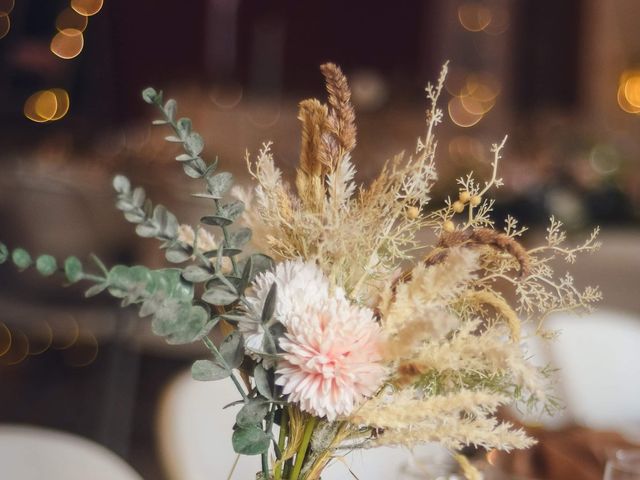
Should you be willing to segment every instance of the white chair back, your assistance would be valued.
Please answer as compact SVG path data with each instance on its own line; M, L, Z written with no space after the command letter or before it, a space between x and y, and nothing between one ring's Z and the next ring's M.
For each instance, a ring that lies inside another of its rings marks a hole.
M20 480L143 480L126 462L105 447L86 439L75 435L37 427L10 425L0 425L0 478Z

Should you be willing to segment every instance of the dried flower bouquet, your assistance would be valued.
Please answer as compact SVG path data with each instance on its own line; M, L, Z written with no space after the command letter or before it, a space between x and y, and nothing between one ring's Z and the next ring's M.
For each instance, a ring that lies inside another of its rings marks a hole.
M118 265L108 269L95 257L96 273L87 273L77 257L68 257L60 268L55 258L43 254L34 261L26 250L0 245L0 263L10 258L20 270L34 265L43 276L62 271L71 284L83 280L94 284L86 293L87 297L106 291L126 305L137 304L142 316L151 316L152 330L172 344L203 341L212 356L192 364L193 378L204 381L231 378L241 397L231 441L237 454L261 456L261 478L284 480L318 479L330 460L352 449L437 442L455 452L468 445L505 450L529 447L535 440L495 416L499 406L514 404L551 409L555 400L547 394L549 370L531 365L524 348L521 324L536 321L537 333L545 335L541 322L551 312L587 308L601 297L596 287L577 290L570 275L557 279L550 264L557 255L572 263L578 253L597 249L596 232L579 247L567 248L561 224L552 218L544 246L526 250L518 240L525 230L510 216L503 232L496 229L490 215L493 204L488 191L501 185L497 167L504 142L493 146L493 174L486 182L478 182L471 173L460 180L457 194L441 209L428 211L429 193L436 179L434 130L443 118L437 106L447 71L446 64L436 84L427 86L426 135L418 140L413 156L396 155L368 186L355 184L352 155L356 142L355 115L346 78L335 64L321 66L328 90L328 105L311 98L300 103L299 118L303 126L300 159L293 187L285 183L266 142L254 161L247 155L247 167L257 186L247 189L232 187L233 177L202 158L204 143L187 118L177 118L175 100L163 101L162 93L150 88L143 92L144 101L158 108L162 117L152 123L172 129L166 140L183 146L176 159L190 178L203 180L204 192L197 195L209 201L214 209L195 228L180 224L174 214L146 199L144 190L120 175L114 179L118 207L140 236L159 239L168 261L179 266L156 270ZM438 243L426 246L417 236L424 229L434 229ZM504 288L512 288L517 300L513 306L505 299ZM218 345L211 334L215 326L225 337ZM249 241L260 253L242 254ZM470 466L462 460L468 475L473 475Z

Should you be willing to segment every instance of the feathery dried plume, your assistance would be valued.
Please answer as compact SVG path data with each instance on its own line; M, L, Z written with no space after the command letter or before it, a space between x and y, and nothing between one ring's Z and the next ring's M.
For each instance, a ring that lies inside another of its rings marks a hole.
M320 212L324 205L325 190L323 185L326 174L333 166L325 163L326 155L323 151L325 147L323 137L327 128L328 111L326 106L315 99L308 99L300 103L298 118L302 123L302 136L299 166L297 170L296 185L299 197L305 206L311 211Z
M339 147L338 157L332 158L333 164L333 169L338 168L343 156L351 152L355 147L357 130L355 124L355 112L351 102L351 92L347 80L340 67L332 63L324 63L320 69L325 78L329 104L332 109L330 113L328 121L329 131L334 135Z

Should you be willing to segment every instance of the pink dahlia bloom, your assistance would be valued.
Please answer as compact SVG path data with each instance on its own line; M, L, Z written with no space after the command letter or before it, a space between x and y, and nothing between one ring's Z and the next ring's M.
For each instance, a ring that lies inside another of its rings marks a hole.
M356 307L340 297L310 304L293 315L287 323L287 332L280 342L284 357L278 364L276 384L283 386L283 392L291 402L298 403L301 409L320 417L325 416L330 420L350 414L363 399L372 395L380 388L385 376L385 369L381 363L380 345L381 331L370 309Z

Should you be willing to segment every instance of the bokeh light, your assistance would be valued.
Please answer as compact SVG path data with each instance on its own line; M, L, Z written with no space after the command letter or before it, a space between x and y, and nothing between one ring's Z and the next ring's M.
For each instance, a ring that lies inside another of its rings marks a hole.
M8 15L3 15L5 16L0 16L0 40L4 37L9 33L11 25L10 19Z
M66 115L69 109L70 102L68 93L63 89L56 88L52 89L39 91L30 96L25 102L23 111L25 116L29 119L35 122L40 123L59 120Z
M28 338L29 342L29 355L38 355L43 353L48 350L51 345L53 337L53 333L49 324L44 320L40 320L36 321L32 321L30 327Z
M461 25L467 30L473 32L479 32L488 27L492 20L492 13L490 9L481 3L466 3L458 7L458 17Z
M70 105L70 100L69 95L66 90L58 88L48 90L56 97L57 103L57 109L51 120L54 121L58 120L62 118L68 113Z
M10 347L0 358L0 362L5 365L15 365L21 362L28 357L29 351L29 342L27 336L20 331L13 329L11 333L12 339Z
M71 29L79 31L84 32L88 24L88 17L80 14L71 8L67 8L58 14L56 21L56 29L60 32L67 29Z
M51 120L55 114L57 107L57 101L56 97L53 93L43 90L35 93L26 100L23 111L25 116L32 121L40 123ZM47 115L43 115L44 112Z
M491 12L491 20L489 24L483 29L483 32L492 35L499 35L506 32L510 25L510 18L509 13L507 9L502 7L494 7Z
M80 332L78 323L73 316L60 314L50 318L48 323L52 326L53 332L53 336L51 348L58 350L64 350L73 346L79 337Z
M64 352L64 357L67 364L73 367L84 367L89 365L94 362L98 354L98 342L95 336L90 333L83 332L76 342Z
M50 49L54 54L63 59L70 59L74 58L80 54L84 45L84 39L83 34L80 30L73 28L66 28L55 35L51 42Z
M15 0L0 0L0 17L4 17L9 15L12 11L15 5Z
M7 353L11 347L12 339L11 331L9 329L3 322L0 322L0 357Z
M243 97L243 87L239 84L232 84L228 85L214 85L209 92L209 98L219 109L230 110L234 108L239 104Z
M86 16L90 16L94 15L100 11L103 5L103 0L71 0L71 8L81 15Z
M458 126L466 128L474 126L483 118L483 114L476 114L469 111L462 102L461 97L453 97L448 104L448 110L451 120Z

